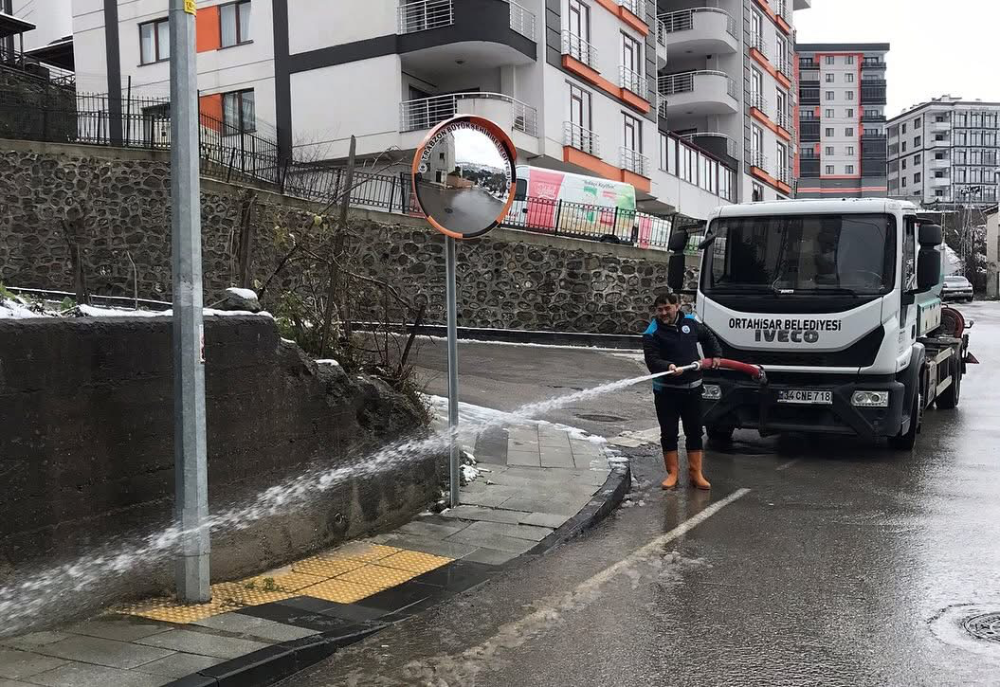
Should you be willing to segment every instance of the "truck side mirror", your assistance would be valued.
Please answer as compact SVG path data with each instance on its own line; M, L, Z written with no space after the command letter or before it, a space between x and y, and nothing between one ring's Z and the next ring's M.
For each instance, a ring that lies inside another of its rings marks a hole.
M673 253L669 258L667 280L669 288L674 292L678 292L684 289L684 278L686 266L685 254L681 253Z
M922 224L919 226L918 241L922 247L935 247L939 245L943 242L943 231L941 225L931 224Z
M942 253L938 251L936 247L923 247L918 251L917 270L917 290L920 292L926 292L934 288L941 282L942 272Z
M668 243L668 250L674 253L683 253L687 245L688 239L688 235L684 232L678 231L671 234Z

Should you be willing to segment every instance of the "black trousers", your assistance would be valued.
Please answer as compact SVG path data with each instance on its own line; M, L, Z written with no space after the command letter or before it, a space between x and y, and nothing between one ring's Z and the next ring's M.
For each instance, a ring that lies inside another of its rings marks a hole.
M703 449L702 387L692 389L685 389L654 391L654 399L656 412L661 431L661 444L664 452L676 451L678 447L678 421L682 421L685 435L685 445L688 451Z

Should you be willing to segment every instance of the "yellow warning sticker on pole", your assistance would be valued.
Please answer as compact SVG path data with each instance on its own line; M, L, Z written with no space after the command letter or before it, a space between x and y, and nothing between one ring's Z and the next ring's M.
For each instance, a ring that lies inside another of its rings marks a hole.
M184 11L191 14L196 14L196 0L184 0Z

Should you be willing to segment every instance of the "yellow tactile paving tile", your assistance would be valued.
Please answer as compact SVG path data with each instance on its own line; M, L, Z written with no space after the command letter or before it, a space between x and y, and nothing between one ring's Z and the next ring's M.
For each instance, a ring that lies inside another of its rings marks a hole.
M308 596L333 602L347 604L354 603L447 564L453 559L376 544L356 543L300 561L291 566L292 572L257 576L239 581L212 585L212 601L206 604L186 605L171 599L154 599L117 609L116 612L177 624L189 624L243 607L261 605L300 596Z
M452 559L420 552L405 550L379 560L376 565L422 574L431 571L453 561Z
M293 572L315 576L325 579L333 578L363 566L364 562L351 559L329 559L316 556L296 563L292 565ZM323 581L320 579L315 582Z
M337 581L345 581L371 587L376 587L382 590L401 584L417 576L417 573L379 566L371 564L337 577Z
M300 591L301 595L338 603L347 604L354 603L383 590L383 588L349 582L339 579L331 579Z
M344 546L326 553L320 554L319 557L324 559L335 560L349 559L364 562L374 562L391 555L402 551L402 549L378 544L370 544L358 543Z

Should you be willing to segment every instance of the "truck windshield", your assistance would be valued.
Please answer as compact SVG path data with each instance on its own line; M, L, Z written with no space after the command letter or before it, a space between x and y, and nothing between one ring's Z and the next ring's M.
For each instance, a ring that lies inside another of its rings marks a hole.
M895 274L895 222L890 215L856 215L772 216L717 219L709 228L709 238L714 239L706 249L702 282L704 291L763 291L777 293L849 293L855 295L879 295L893 289Z

